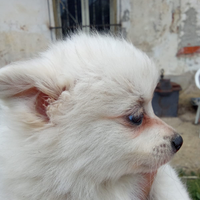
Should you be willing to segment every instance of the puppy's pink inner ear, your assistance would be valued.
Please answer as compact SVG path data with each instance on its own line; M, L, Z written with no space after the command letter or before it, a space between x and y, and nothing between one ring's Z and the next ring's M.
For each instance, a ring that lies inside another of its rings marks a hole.
M46 112L47 107L49 104L50 97L47 95L41 92L39 92L39 94L37 96L35 104L35 108L36 112L45 117L46 120L49 120L49 118Z
M14 95L14 97L23 98L28 97L30 98L36 95L37 95L35 102L35 109L36 113L42 116L47 120L49 120L49 118L46 112L46 110L49 104L49 102L51 98L52 97L50 97L46 94L38 90L38 89L34 87L32 88L31 88L27 90L26 90Z

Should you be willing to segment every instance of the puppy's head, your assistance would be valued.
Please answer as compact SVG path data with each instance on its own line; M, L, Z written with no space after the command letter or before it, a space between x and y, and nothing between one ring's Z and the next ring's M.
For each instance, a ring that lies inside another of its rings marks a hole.
M111 178L117 178L125 174L154 171L163 164L169 161L174 154L182 146L182 139L174 130L155 116L151 104L153 93L158 80L158 71L150 59L143 53L122 39L118 39L108 36L101 36L97 35L89 36L79 33L68 40L55 45L36 59L8 66L0 70L0 96L4 104L4 108L2 112L4 123L8 125L11 134L18 138L17 142L22 146L27 156L25 165L31 168L37 158L37 152L43 159L37 162L45 173L51 172L50 176L62 182L79 177L90 177L100 181Z

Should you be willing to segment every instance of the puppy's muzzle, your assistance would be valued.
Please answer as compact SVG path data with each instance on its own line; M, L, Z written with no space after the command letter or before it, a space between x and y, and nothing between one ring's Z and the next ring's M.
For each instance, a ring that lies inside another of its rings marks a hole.
M183 141L182 137L178 134L176 133L172 139L171 142L172 147L175 153L180 149L183 143Z

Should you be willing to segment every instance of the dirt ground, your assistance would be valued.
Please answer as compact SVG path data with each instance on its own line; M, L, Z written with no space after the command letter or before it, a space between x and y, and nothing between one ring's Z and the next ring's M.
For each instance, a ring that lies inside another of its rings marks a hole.
M196 114L194 110L192 111L187 110L182 114L175 118L163 118L161 119L174 128L175 128L178 133L182 136L184 141L183 145L179 151L174 157L171 162L172 166L173 166L178 169L183 169L183 170L188 172L193 171L200 171L200 122L198 125L194 125L195 115Z

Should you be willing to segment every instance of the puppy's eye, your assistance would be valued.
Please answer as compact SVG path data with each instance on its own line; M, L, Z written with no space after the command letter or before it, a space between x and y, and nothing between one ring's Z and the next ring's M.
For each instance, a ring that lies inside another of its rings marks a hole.
M130 115L129 114L128 119L132 124L136 125L140 125L142 123L143 119L143 114L142 114L138 116Z

